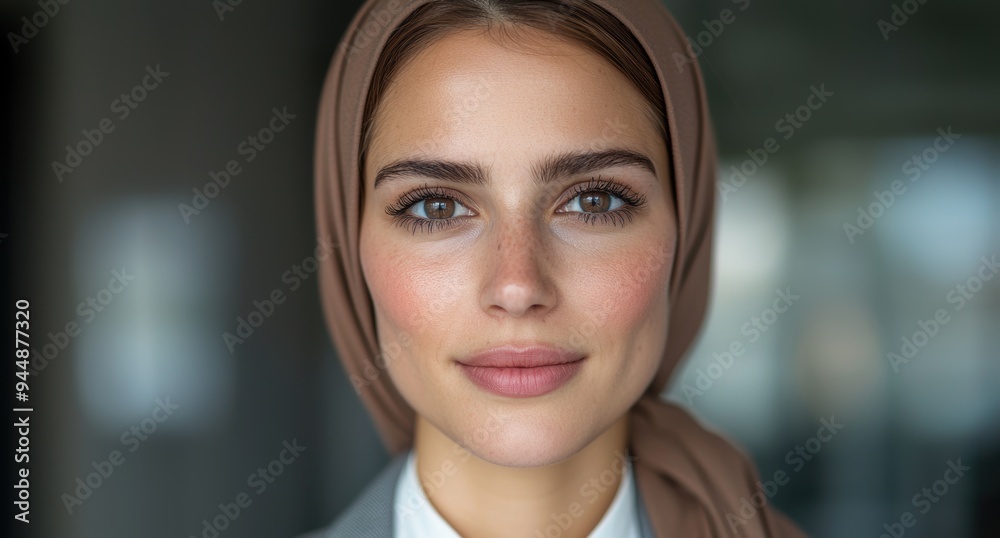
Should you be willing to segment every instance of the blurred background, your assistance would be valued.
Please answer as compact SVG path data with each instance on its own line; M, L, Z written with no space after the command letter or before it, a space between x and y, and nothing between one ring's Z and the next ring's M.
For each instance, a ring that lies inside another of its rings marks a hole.
M321 315L311 262L315 247L312 188L313 137L318 96L331 56L360 1L38 2L0 1L0 26L7 37L2 56L3 174L0 227L5 323L13 323L15 299L31 302L31 525L14 527L20 537L205 537L204 525L243 493L250 501L219 535L256 537L291 536L332 522L389 458L334 354ZM750 452L776 504L813 536L832 536L997 536L990 517L1000 500L1000 197L1000 70L997 65L999 3L968 0L801 2L789 0L670 0L666 3L694 42L708 89L721 157L713 298L704 332L667 394ZM943 480L957 465L969 468L955 484ZM5 453L19 441L12 427ZM239 334L239 317L255 323ZM285 301L266 305L276 291Z

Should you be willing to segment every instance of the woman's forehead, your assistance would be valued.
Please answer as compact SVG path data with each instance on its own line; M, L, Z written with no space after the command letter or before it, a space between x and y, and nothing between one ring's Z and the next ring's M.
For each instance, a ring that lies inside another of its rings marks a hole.
M439 154L453 158L485 157L484 153L502 155L568 151L626 145L641 151L657 138L645 102L629 81L604 59L584 48L551 38L548 52L539 52L535 41L530 51L500 43L481 33L462 32L437 40L419 53L396 75L378 108L370 153L373 161L393 160L410 153Z

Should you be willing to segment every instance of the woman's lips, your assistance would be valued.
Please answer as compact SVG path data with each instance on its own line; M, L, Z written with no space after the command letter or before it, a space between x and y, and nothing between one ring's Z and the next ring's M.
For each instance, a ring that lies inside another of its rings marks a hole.
M574 377L581 367L584 358L582 354L549 346L534 345L529 347L505 346L478 353L458 361L460 367L465 375L480 388L498 395L514 397L532 397L544 395L557 389Z

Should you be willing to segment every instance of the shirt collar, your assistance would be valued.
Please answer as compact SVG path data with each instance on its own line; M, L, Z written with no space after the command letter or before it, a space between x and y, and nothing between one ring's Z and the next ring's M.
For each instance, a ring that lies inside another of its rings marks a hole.
M420 484L416 469L414 453L411 449L407 457L404 469L395 489L394 506L394 538L461 538L430 502ZM627 464L618 488L611 504L588 538L639 538L638 511L632 464ZM536 535L546 536L544 529Z

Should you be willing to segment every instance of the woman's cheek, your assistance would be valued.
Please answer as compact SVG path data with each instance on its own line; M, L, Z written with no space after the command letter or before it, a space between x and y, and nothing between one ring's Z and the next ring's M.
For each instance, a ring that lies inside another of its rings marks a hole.
M423 313L423 297L420 290L414 286L418 283L409 275L404 267L394 267L390 264L385 264L372 269L373 274L371 291L376 308L380 311L381 317L395 330L408 332L412 334L423 329L426 324Z
M443 267L438 263L430 263L418 257L402 255L391 255L378 260L370 268L370 291L383 319L396 330L418 337L435 326L441 327L440 321L448 316L455 307L455 302L459 294L456 288L457 279L453 274L454 268Z
M403 313L414 310L416 302L413 292L402 280L406 275L405 261L384 247L386 242L373 233L367 236L363 234L360 248L364 277L378 318L389 325L383 328L398 331L407 331L410 325ZM380 340L388 335L380 334ZM381 243L382 247L371 247Z
M657 313L660 308L666 309L668 285L671 272L673 254L669 244L652 247L646 246L619 252L613 257L619 262L610 266L605 259L601 268L592 273L600 276L589 282L581 282L578 288L594 290L586 296L594 301L584 307L599 325L609 327L618 335L633 334L641 324Z

